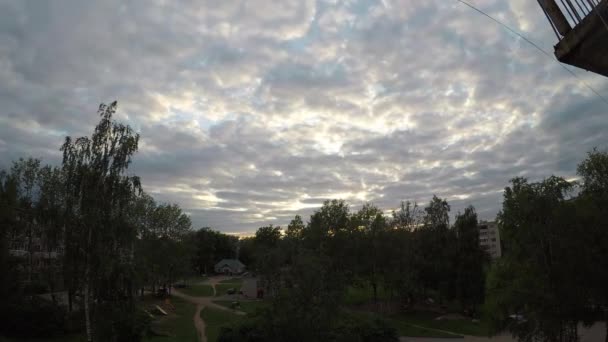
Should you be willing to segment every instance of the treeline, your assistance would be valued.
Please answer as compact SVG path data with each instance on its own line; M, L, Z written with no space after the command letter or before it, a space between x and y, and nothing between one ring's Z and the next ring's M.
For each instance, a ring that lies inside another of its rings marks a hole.
M606 325L606 342L608 338L608 153L594 150L578 166L578 181L569 181L560 177L553 176L539 182L530 182L523 178L514 178L504 192L502 211L498 215L505 254L491 269L487 278L486 310L496 330L509 330L522 341L579 341L579 324L591 324L603 320Z
M348 288L354 285L371 287L376 310L411 310L418 304L433 298L442 310L445 303L458 304L464 312L488 320L493 332L509 331L521 341L578 341L578 325L605 321L608 335L608 160L608 153L593 150L578 166L579 181L572 182L556 176L534 183L516 177L505 190L502 208L497 217L503 249L503 257L490 264L488 255L480 248L478 219L472 206L457 214L453 226L449 221L450 207L446 200L434 197L424 209L407 202L389 216L369 203L354 213L344 201L328 201L305 222L297 215L285 229L269 226L258 229L254 237L241 241L241 254L254 266L273 298L273 305L253 319L223 331L220 341L253 341L276 340L311 341L387 341L396 339L394 332L386 323L361 319L345 307ZM378 299L379 286L390 298Z
M0 285L0 334L12 336L48 336L74 331L86 333L88 339L136 341L140 339L147 326L147 315L136 309L136 296L143 294L143 288L168 287L178 277L192 272L192 259L196 246L191 243L193 234L190 219L177 205L158 203L143 191L139 178L126 172L137 149L139 137L132 129L113 120L116 104L99 106L100 121L90 137L66 138L61 148L63 155L61 166L42 165L37 159L20 159L8 170L0 170L0 272L4 275ZM51 293L49 301L43 299L38 293ZM59 291L67 291L67 304L61 296ZM27 252L22 255L12 255L9 250Z
M331 341L384 341L397 340L396 332L382 321L362 321L344 308L344 301L350 287L370 288L377 308L394 311L406 310L430 298L436 299L438 310L448 302L455 302L472 315L484 297L484 270L490 258L480 247L477 214L472 206L457 214L454 225L450 226L450 206L446 200L434 197L424 209L415 204L406 202L389 216L373 204L367 204L353 213L344 201L337 200L327 201L304 223L300 216L296 216L283 231L278 227L269 226L258 229L254 237L242 240L240 255L251 262L275 305L256 320L237 328L225 330L222 341L253 341L248 336L263 336L258 340ZM380 300L378 295L380 288L385 295Z
M593 150L578 166L579 180L574 182L553 176L537 183L516 177L505 190L502 209L497 216L504 256L493 263L479 245L479 223L474 207L465 208L451 225L448 201L434 196L424 208L407 201L389 215L370 203L354 211L342 200L327 201L305 221L298 215L284 229L274 226L260 227L252 238L240 239L205 228L193 231L189 217L175 204L160 203L144 192L139 178L127 172L140 138L132 129L113 120L116 104L99 106L100 121L90 137L67 138L61 148L63 156L60 166L44 165L37 159L19 159L10 169L0 171L0 271L4 276L0 284L0 334L21 337L51 336L73 331L86 334L88 340L138 341L148 332L149 318L136 304L144 290L171 289L171 284L188 276L212 273L217 260L238 257L258 276L273 304L240 324L222 332L220 341L397 341L396 331L382 319L362 317L348 300L352 289L371 289L371 305L361 309L383 312L412 311L422 304L440 311L455 307L471 316L490 320L494 331L510 330L522 341L577 341L579 323L608 322L608 153ZM60 291L67 293L66 306L56 293ZM11 255L10 250L25 250L24 255ZM51 293L47 301L39 293Z

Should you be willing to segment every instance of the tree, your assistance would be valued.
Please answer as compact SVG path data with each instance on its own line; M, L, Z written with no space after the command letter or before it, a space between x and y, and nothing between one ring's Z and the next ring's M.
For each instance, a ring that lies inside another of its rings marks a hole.
M428 206L424 209L425 213L424 218L424 224L429 227L435 228L442 227L446 228L449 227L449 215L450 207L446 199L441 199L434 195Z
M340 232L344 232L351 228L350 221L350 213L348 205L343 200L326 200L321 208L313 213L310 218L310 222L302 234L305 247L320 251L328 248L327 243L330 237L336 236Z
M456 289L458 298L462 306L475 312L476 305L482 303L484 296L484 283L485 279L484 270L484 264L488 261L488 257L484 250L481 249L479 242L479 231L477 217L474 207L470 206L465 209L464 213L458 213L454 227L456 231L458 248L457 253L457 268Z
M388 227L386 218L381 210L377 207L368 203L363 206L351 219L363 235L363 250L367 251L366 255L359 260L362 267L362 272L366 277L371 285L373 290L374 303L377 303L377 297L378 283L384 274L384 270L383 266L385 261L381 252Z
M281 227L270 225L269 226L261 227L257 230L254 238L255 258L256 262L255 267L260 276L265 288L274 294L278 293L281 279L281 269L285 262L285 256L284 251L279 245L281 241Z
M577 322L586 320L588 315L585 284L579 280L579 271L584 267L584 259L575 254L586 250L581 244L579 225L576 213L576 204L570 196L575 185L561 178L553 176L538 183L529 183L525 178L516 178L511 181L512 186L505 188L503 206L498 218L501 239L505 242L505 250L502 258L494 263L487 280L487 310L496 329L507 328L522 341L577 341ZM513 322L508 316L516 314L524 319Z
M586 253L584 273L584 279L591 288L591 297L590 301L600 307L604 307L603 317L606 327L606 342L608 342L608 309L608 273L604 270L608 269L608 232L608 217L605 212L608 205L608 152L594 149L588 155L578 166L577 171L582 180L581 193L577 200L577 207L584 233L581 234Z
M195 255L193 259L194 267L199 274L207 274L212 271L215 264L220 260L226 258L235 258L237 252L238 238L233 236L226 235L207 227L198 230L194 233L195 245Z
M296 215L293 220L291 220L287 228L286 235L287 237L295 239L300 239L302 235L302 233L306 227L301 218L299 215Z
M456 235L453 230L449 230L449 215L450 207L447 200L433 196L429 204L424 210L423 227L415 232L416 248L421 255L419 267L419 274L423 289L423 293L426 297L426 289L432 289L438 292L440 305L445 297L452 297L454 294L454 287L450 285L455 276L454 270L456 239Z
M392 210L392 219L391 224L394 228L399 229L411 231L415 229L421 225L422 221L422 213L416 202L412 203L408 201L406 202L401 202L399 211Z
M112 119L118 105L115 101L109 105L101 104L98 110L101 119L91 137L83 137L73 140L68 136L61 149L63 153L62 170L65 176L66 200L66 265L76 279L82 279L83 302L84 308L87 340L91 341L94 335L93 328L94 323L105 324L105 320L96 320L100 318L108 318L108 310L124 313L134 313L133 301L134 245L137 234L136 227L129 222L127 211L136 193L141 190L139 178L127 175L126 172L138 147L139 136L128 126L116 122ZM101 327L94 333L101 338L104 333L112 331ZM72 293L75 286L81 283L72 283Z

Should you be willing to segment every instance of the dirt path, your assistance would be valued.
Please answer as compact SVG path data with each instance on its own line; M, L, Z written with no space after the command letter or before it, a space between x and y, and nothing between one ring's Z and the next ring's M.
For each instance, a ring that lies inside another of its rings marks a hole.
M176 289L172 289L172 294L196 305L196 310L193 319L195 327L199 334L199 340L202 342L207 342L205 331L206 326L204 321L200 315L201 311L206 307L213 307L211 308L227 311L239 315L246 315L246 313L238 310L234 310L217 304L211 301L215 299L216 290L215 285L224 279L220 277L214 277L200 284L208 284L212 286L214 291L214 297L200 297L190 296L183 293Z
M197 329L200 342L207 342L207 338L205 332L205 323L200 316L201 311L205 307L201 304L197 304L195 314L193 318L195 327Z

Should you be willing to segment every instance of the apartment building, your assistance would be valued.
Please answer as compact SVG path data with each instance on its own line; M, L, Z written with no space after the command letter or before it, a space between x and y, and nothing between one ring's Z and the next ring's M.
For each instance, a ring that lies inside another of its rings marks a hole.
M485 222L483 221L479 223L479 237L480 245L483 249L487 251L490 256L494 259L501 257L501 247L499 231L496 222Z

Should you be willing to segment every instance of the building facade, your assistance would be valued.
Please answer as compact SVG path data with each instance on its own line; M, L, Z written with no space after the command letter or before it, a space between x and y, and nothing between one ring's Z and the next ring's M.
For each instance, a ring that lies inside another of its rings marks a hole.
M239 260L235 259L223 259L215 265L214 269L216 273L221 274L230 274L228 275L240 274L245 271L245 265L240 262Z
M480 246L494 259L499 258L502 254L499 230L496 222L483 222L483 221L479 223L479 238Z

